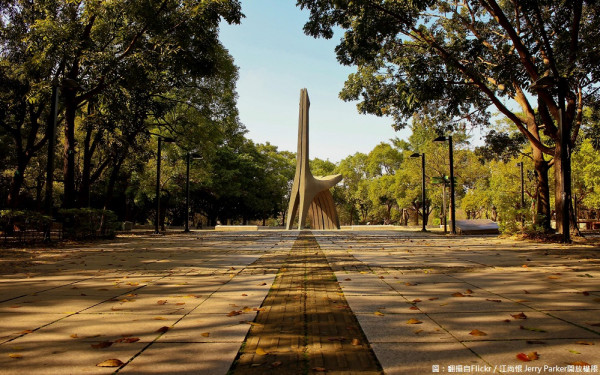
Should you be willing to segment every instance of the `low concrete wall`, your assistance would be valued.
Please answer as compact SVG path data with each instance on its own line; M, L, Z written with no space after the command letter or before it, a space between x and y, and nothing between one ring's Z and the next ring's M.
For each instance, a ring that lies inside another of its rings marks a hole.
M215 227L215 231L256 231L258 230L258 226L256 225L218 225Z

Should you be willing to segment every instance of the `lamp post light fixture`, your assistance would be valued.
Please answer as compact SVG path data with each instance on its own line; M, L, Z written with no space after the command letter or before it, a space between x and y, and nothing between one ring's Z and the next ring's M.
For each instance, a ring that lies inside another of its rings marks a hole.
M422 232L426 232L426 219L425 221L426 214L425 216L426 208L426 197L425 174L425 153L418 153L414 153L409 156L413 158L421 157L422 181L421 196L422 194Z
M175 138L165 137L158 134L150 133L153 135L157 136L158 140L157 155L157 166L156 189L156 206L155 229L154 234L156 235L160 234L159 228L160 208L160 179L161 157L161 150L163 141L168 143L175 142Z
M524 200L524 172L523 167L524 169L524 163L522 162L518 162L517 164L520 168L521 188L521 196L520 209L523 210L525 205ZM521 218L522 226L524 227L525 220L525 216L522 212L521 214Z
M452 136L451 135L447 136L439 136L432 141L437 142L444 142L448 141L449 147L450 174L450 189L451 197L450 195L451 210L450 215L451 213L451 233L456 234L455 206L455 189L454 185L455 181L454 178L453 155L453 145Z
M561 201L559 204L559 210L562 215L561 221L562 227L562 239L564 243L571 243L570 230L570 216L569 207L571 200L571 158L569 134L565 128L564 115L565 117L565 93L568 87L568 84L565 78L553 76L544 76L533 83L529 88L534 90L547 89L552 89L556 88L558 99L559 114L558 123L558 136L559 140L561 169L560 172Z
M185 223L184 232L190 232L189 225L189 201L190 195L189 191L190 173L190 161L193 157L193 159L201 159L199 154L188 151L186 157L186 194L185 217Z

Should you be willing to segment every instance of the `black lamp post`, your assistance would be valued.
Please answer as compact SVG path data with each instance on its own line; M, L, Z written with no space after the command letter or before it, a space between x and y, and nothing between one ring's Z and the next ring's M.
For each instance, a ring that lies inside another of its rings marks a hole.
M524 173L523 169L524 167L524 163L522 162L518 162L517 164L520 168L521 188L521 198L520 209L523 210L525 204L524 203ZM521 217L522 225L524 225L525 220L525 216L522 212Z
M421 157L422 171L422 220L422 231L426 233L426 219L425 221L426 214L425 216L426 208L426 198L425 175L425 154L423 153L414 153L409 156L413 158Z
M160 234L159 228L160 206L160 178L161 158L161 154L162 142L175 142L175 139L169 137L165 137L157 134L152 133L150 134L154 135L158 137L157 158L157 167L156 190L156 211L157 209L155 220L155 229L154 234Z
M190 196L189 193L190 171L190 161L193 157L193 159L202 159L197 153L192 153L188 151L186 157L186 194L185 217L185 225L184 232L190 232L189 227L189 200Z
M561 221L562 225L562 235L564 243L571 243L570 230L569 205L571 201L571 159L569 133L566 128L564 120L565 108L565 93L568 87L566 79L562 77L546 76L539 79L532 84L530 88L535 90L556 88L558 99L559 114L558 125L558 134L560 151L561 171L560 182L562 193L561 200L559 209L562 215Z
M448 136L442 136L438 137L433 140L435 142L443 142L448 141L449 147L450 171L450 190L451 194L450 198L451 202L451 233L456 235L455 210L455 195L454 178L453 155L453 149L452 136L450 135Z

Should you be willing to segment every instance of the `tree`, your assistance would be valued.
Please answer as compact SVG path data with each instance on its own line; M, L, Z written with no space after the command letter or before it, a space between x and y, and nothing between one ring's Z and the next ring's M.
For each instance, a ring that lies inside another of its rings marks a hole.
M60 86L62 109L64 120L63 134L64 152L63 156L64 206L71 207L76 204L77 140L77 125L84 109L121 89L146 94L146 98L159 97L176 88L187 87L217 74L225 52L218 39L219 22L239 23L241 16L239 0L183 1L179 0L54 2L30 2L13 0L3 2L0 15L2 19L2 58L33 70L24 76L28 85L38 85L38 91L48 93L51 85ZM93 151L94 134L102 133L100 128L96 133L85 121L84 152L84 193L88 188L89 158ZM161 106L151 106L145 116L162 117ZM29 77L36 74L45 78L37 81ZM49 111L42 106L39 115ZM38 69L37 65L43 65L44 69ZM49 99L39 103L50 103Z
M600 7L596 2L579 0L569 2L517 0L497 2L493 0L444 1L327 0L298 0L299 7L310 9L310 18L304 29L310 36L332 38L334 27L344 28L345 34L335 51L341 64L357 66L357 72L350 75L340 96L347 100L360 99L359 112L393 116L396 128L404 127L408 118L418 109L435 108L435 112L456 120L461 119L475 125L487 125L492 107L510 120L531 144L538 183L538 216L544 229L550 229L550 200L548 184L548 169L554 165L556 183L555 196L556 206L560 208L563 197L560 181L563 166L560 161L578 137L584 105L597 101L600 53L594 36L600 24ZM561 145L558 125L561 107L567 104L563 121L567 142ZM544 76L554 76L554 87L530 86Z

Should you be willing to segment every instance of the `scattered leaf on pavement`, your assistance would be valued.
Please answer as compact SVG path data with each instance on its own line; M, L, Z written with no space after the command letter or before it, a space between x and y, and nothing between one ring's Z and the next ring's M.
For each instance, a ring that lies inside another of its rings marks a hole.
M569 349L568 351L574 354L581 354L581 353L575 350L573 350Z
M114 343L110 341L103 341L96 344L91 344L91 347L95 349L101 349L109 347Z
M529 327L523 326L521 324L520 329L525 330L536 332L548 332L542 329L531 327Z
M156 332L163 333L167 332L169 329L169 327L165 326L162 327L156 330Z
M16 353L11 353L7 355L11 358L18 359L24 358L23 357L23 355Z
M486 301L494 302L499 303L503 302L502 301L497 299L486 299Z
M571 365L578 366L592 366L589 363L581 361L577 361L575 362L568 363Z
M475 336L487 336L487 333L484 332L477 329L473 329L469 334Z
M267 352L263 349L259 347L255 351L257 355L266 355L269 353Z
M413 310L418 310L420 309L416 306L412 306L408 309Z
M110 359L106 360L95 365L98 367L119 367L124 364L123 363L123 362L118 359Z
M115 343L132 343L136 342L140 340L140 338L134 337L125 337L115 340Z
M454 297L465 297L465 295L460 292L456 292L451 295Z
M596 345L593 342L579 341L575 342L580 345Z
M210 335L210 333L208 332L203 332L202 334L201 332L201 336L205 337L209 337Z
M158 300L157 303L159 305L163 305L167 303L167 300Z
M281 361L278 361L271 363L271 367L275 368L281 366L282 364L282 362Z
M522 312L518 314L511 314L511 316L515 319L527 319L527 316Z
M516 358L520 360L521 361L526 362L531 361L531 360L526 353L520 353L516 355Z
M356 338L354 338L351 343L353 346L357 346L360 345L360 340Z
M78 338L78 335L76 334L71 334L70 337L73 338Z
M406 320L406 324L422 324L422 321L419 320L414 318L412 318L407 321Z
M385 314L379 311L375 311L374 314L374 315L379 316L384 316Z

